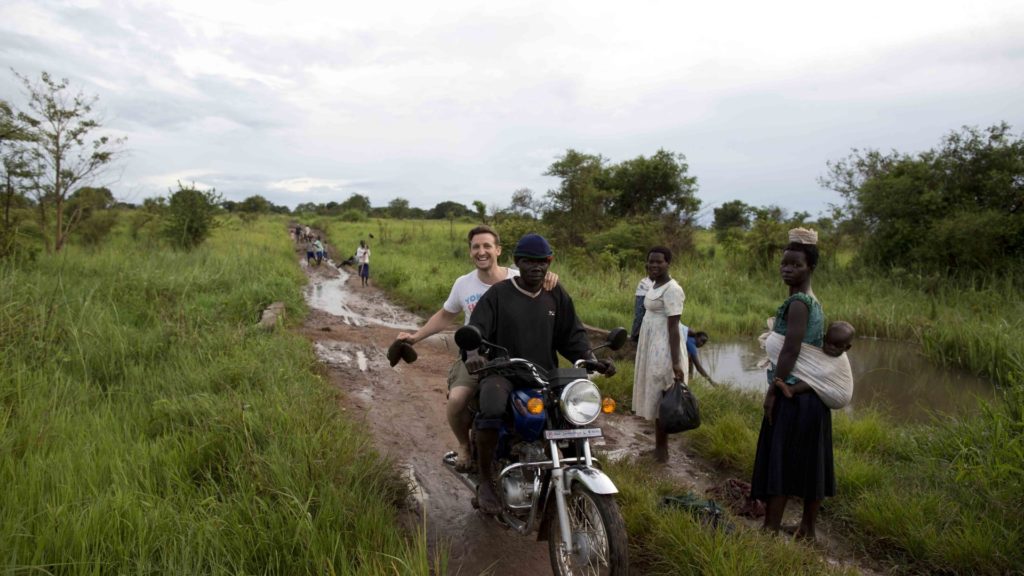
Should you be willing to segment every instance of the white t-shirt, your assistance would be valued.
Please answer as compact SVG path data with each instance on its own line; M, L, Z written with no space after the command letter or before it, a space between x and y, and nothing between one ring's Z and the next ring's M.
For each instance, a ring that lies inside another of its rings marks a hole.
M368 247L364 247L360 246L356 251L356 256L358 264L368 264L370 259L370 250Z
M645 276L639 283L636 290L635 295L640 297L644 297L647 293L653 286L654 282L649 276Z
M472 313L477 303L483 295L492 285L486 284L480 280L476 270L458 278L455 282L448 297L443 306L446 311L455 314L461 311L465 313L464 324L468 324ZM519 270L512 268L508 268L506 279L519 276Z

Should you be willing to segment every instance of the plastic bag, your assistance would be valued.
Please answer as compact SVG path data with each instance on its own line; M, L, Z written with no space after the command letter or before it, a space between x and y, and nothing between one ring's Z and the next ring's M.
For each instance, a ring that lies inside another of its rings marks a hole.
M696 398L685 384L677 380L673 384L664 394L660 402L658 416L663 429L668 434L683 432L699 427L701 422L699 410L699 404Z

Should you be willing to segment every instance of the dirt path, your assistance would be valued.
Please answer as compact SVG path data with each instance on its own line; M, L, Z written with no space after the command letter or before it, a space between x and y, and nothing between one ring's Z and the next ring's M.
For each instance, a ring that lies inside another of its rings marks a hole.
M411 480L416 512L425 518L431 545L449 547L448 574L536 575L550 573L547 544L507 530L472 509L469 490L441 464L442 455L456 446L444 413L447 372L457 352L450 332L439 334L416 345L420 358L413 364L400 363L392 369L384 353L399 331L412 331L425 321L391 304L375 286L362 287L354 270L325 261L321 266L305 266L304 251L296 245L296 256L309 276L306 297L312 311L301 331L311 340L331 382L346 394L344 412L361 415L370 430L376 449L398 462ZM598 449L610 457L629 457L653 447L650 427L637 417L613 414L600 420L606 436ZM672 460L662 469L699 494L725 480L714 468L684 450L678 441L671 441ZM852 558L825 523L820 529L821 546L829 561L870 573L875 571Z

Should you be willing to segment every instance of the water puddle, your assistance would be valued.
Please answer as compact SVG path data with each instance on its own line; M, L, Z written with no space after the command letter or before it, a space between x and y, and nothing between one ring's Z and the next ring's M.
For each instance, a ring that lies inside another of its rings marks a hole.
M859 408L879 407L898 419L920 422L928 421L933 413L952 415L967 415L977 412L979 405L978 399L991 400L995 397L995 389L992 383L958 369L935 366L926 359L915 344L904 342L868 339L858 339L848 353L853 371L855 383L853 399L845 410L854 411ZM749 341L716 343L712 341L699 350L701 361L715 380L740 389L763 393L767 386L765 372L756 365L765 356L754 338Z
M353 294L346 285L350 275L345 269L338 269L339 276L332 278L313 277L305 290L305 299L309 307L323 311L338 317L347 324L354 326L364 326L372 324L400 330L410 330L415 331L418 327L416 319L404 311L391 305L384 301L370 302L361 295ZM328 260L325 265L334 267L334 263ZM306 260L299 260L304 264Z

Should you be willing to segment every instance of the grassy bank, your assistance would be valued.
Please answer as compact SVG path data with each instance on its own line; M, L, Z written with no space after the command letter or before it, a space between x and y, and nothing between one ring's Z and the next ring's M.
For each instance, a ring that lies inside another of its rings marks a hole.
M884 558L896 571L1002 574L1024 567L1024 540L1020 518L1024 517L1024 363L1024 302L1013 279L982 281L956 286L896 273L862 278L846 268L823 266L815 276L815 289L830 317L850 320L861 334L920 341L932 359L988 374L1005 385L999 400L976 418L914 426L899 425L873 413L835 414L834 431L839 497L827 501L823 511L871 555ZM623 487L623 503L634 545L649 564L665 572L781 573L822 568L802 556L779 570L774 557L748 565L751 548L775 551L779 543L756 535L712 536L654 509L658 495L669 489L642 471L630 466L614 468L613 475ZM360 224L325 222L334 242L353 247L370 233L375 233L373 264L375 281L411 307L430 314L444 301L453 279L469 270L464 234L472 225L456 225L452 232L447 222L371 222ZM786 294L774 272L750 273L721 255L677 259L671 268L688 293L684 321L721 337L755 335ZM705 425L683 437L690 447L740 478L749 477L761 415L760 398L724 388L707 389L697 386L704 405ZM573 295L584 321L599 326L630 325L633 287L643 274L641 265L625 270L590 260L557 259L553 266ZM619 375L602 386L628 408L632 384L632 365L622 362ZM515 239L504 239L508 256Z
M77 573L425 574L431 565L423 538L411 542L396 526L396 506L407 494L389 464L376 457L363 433L338 415L336 395L318 373L308 341L285 330L265 332L254 327L261 309L273 301L285 301L291 323L302 318L301 275L281 220L268 219L245 225L232 219L194 253L174 252L131 238L121 229L102 248L87 250L72 246L60 254L17 265L0 263L0 486L0 557L7 573Z

